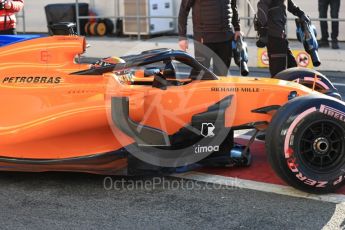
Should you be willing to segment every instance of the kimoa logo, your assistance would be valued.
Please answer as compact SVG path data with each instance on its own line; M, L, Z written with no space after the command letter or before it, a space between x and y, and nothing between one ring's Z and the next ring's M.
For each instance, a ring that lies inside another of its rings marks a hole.
M201 146L199 145L195 147L195 153L207 153L218 152L219 150L219 146Z

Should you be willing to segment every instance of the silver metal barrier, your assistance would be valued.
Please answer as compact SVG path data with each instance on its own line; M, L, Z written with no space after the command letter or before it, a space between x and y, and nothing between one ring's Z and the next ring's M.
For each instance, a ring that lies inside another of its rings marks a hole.
M26 27L25 12L25 7L24 7L21 12L22 13L17 14L16 17L17 19L21 19L22 21L23 32L25 35L26 31Z
M79 10L79 0L76 0L76 6L75 4L76 14L76 19L77 33L78 35L82 34L80 32L80 19L81 19L79 15L80 15Z

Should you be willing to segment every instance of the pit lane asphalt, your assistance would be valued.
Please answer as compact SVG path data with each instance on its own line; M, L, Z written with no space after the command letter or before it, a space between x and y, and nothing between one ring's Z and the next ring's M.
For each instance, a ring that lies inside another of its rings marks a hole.
M217 186L173 178L165 178L165 182L157 183L158 178L144 178L112 177L114 188L109 190L111 184L108 179L104 187L104 176L74 173L17 173L1 172L0 177L0 217L1 229L183 229L209 229L320 229L328 223L336 211L335 204L248 190ZM345 77L343 73L329 72L327 75L338 87L343 97L345 97ZM336 222L341 224L332 226L329 229L345 229L345 213L338 213ZM267 76L266 72L252 70L252 74ZM143 182L148 180L146 189L141 186ZM139 188L133 189L134 183L138 183ZM123 185L122 180L126 181Z
M199 183L198 189L186 189L193 187L190 181L183 181L179 179L165 178L165 182L155 186L147 187L153 189L132 189L131 184L141 180L154 181L150 178L124 178L127 182L123 186L119 184L116 188L109 190L110 182L104 187L103 183L104 177L86 174L64 173L44 173L40 174L26 173L0 173L0 180L1 207L0 216L1 229L278 229L320 229L330 220L335 211L335 204L314 201L248 190L225 188L208 189L205 184ZM121 181L123 177L113 177L113 180Z

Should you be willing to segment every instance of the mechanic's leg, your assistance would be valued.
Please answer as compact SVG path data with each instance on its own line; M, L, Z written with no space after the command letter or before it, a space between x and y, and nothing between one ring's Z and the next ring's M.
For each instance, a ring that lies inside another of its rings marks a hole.
M232 51L231 48L231 42L226 42L222 43L207 43L203 45L207 46L213 52L212 57L213 55L213 71L216 75L221 76L227 76L228 70L230 66L232 56L230 51ZM230 130L228 135L226 141L227 146L231 146L230 150L234 144L234 131Z
M330 6L331 10L331 18L333 19L337 19L339 18L340 0L331 0ZM332 32L331 37L333 41L337 41L337 40L339 33L339 22L337 21L333 21L332 24Z
M327 18L327 14L328 10L329 0L319 0L319 16L321 19L325 19ZM321 31L321 36L322 34L321 41L328 41L329 36L328 31L328 22L326 21L320 21Z
M288 48L287 44L286 39L278 38L270 36L268 38L268 42L267 47L270 65L269 67L270 69L271 76L273 77L280 72L286 69L287 69L287 61L288 63L287 56Z
M205 46L209 49L208 52L209 57L213 58L212 59L213 64L212 66L212 70L215 74L219 76L224 75L225 69L226 68L224 63L219 54L220 47L224 47L222 43L204 43Z
M209 51L209 46L208 48L207 44L203 44L196 41L194 43L195 53L195 57L197 61L198 61L207 68L211 67L210 66L211 56L210 58Z
M211 58L209 48L204 44L203 44L196 41L194 42L195 54L195 59L201 63L201 64L207 68L211 67L210 66ZM194 72L194 68L191 72L191 76L194 77L198 77L200 73L195 71Z
M296 60L296 59L293 54L288 44L288 41L286 41L287 43L287 48L288 46L287 53L287 68L293 68L298 66Z
M215 53L216 55L213 59L214 73L219 76L228 76L228 74L231 62L232 54L232 48L231 46L232 44L230 40L225 42L215 43L213 44Z
M231 63L232 55L232 41L230 40L225 42L219 43L214 43L214 49L217 56L217 57L213 59L214 64L213 62L215 72L214 73L219 76L228 76L229 71ZM226 139L227 146L231 146L230 150L234 145L234 131L230 130L228 135ZM219 64L218 62L214 60L218 60Z

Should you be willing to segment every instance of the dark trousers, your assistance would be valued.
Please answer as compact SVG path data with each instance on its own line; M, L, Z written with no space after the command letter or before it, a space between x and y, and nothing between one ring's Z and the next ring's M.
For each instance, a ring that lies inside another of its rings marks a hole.
M226 76L228 75L228 71L230 67L232 55L232 42L229 38L229 41L222 42L216 43L203 43L195 42L195 56L197 60L207 68L209 68L211 63L211 58L213 61L213 71L216 75L221 76Z
M339 18L340 0L320 0L318 1L319 5L319 17L322 18L327 18L328 7L330 6L330 10L331 18L333 19L337 19ZM328 40L329 36L328 29L328 22L326 21L321 21L320 24L321 26L322 40ZM332 22L332 32L331 36L332 40L337 40L337 38L339 34L339 22Z
M15 29L14 28L12 29L4 30L0 30L0 35L16 35L17 34Z
M290 48L289 47L289 43L287 39L280 38L269 36L268 39L267 47L269 59L270 66L269 67L272 78L273 77L280 72L288 68L297 67L297 63L295 58L292 53Z

